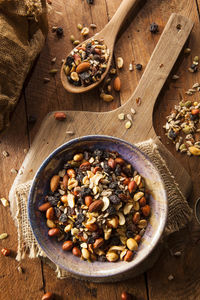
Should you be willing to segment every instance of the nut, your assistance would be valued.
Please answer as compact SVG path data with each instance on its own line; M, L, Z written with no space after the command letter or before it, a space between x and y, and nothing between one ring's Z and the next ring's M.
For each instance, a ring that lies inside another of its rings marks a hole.
M1 254L5 256L9 256L11 253L10 249L4 248L1 249Z
M72 169L68 169L67 171L67 175L71 178L75 177L76 175L74 170Z
M50 188L52 192L55 192L57 189L59 185L60 177L61 176L55 175L51 178L50 184Z
M53 298L53 293L49 292L48 292L44 294L42 298L42 300L52 300Z
M8 237L8 234L7 233L3 233L1 234L0 235L0 240L2 240Z
M123 66L123 58L122 57L118 57L117 60L117 66L120 70Z
M117 253L113 251L111 251L107 253L106 256L106 257L109 262L113 262L117 261L119 257Z
M72 72L70 76L72 80L78 82L79 81L79 77L77 72ZM77 68L78 68L78 67L77 66Z
M141 213L137 212L133 215L133 222L134 224L138 224L140 220L140 214Z
M113 158L109 158L108 161L108 166L112 168L113 170L115 167L115 160Z
M90 253L86 248L82 248L82 251L81 249L83 259L88 260L90 257Z
M101 210L101 208L102 208L104 204L102 200L97 200L93 202L92 202L89 207L89 212L95 212Z
M78 181L74 178L70 178L68 181L68 190L72 190L74 188L78 186Z
M68 184L68 177L66 173L63 177L63 183L62 181L63 187L66 191L67 190Z
M52 220L54 217L54 211L53 207L51 207L47 209L46 214L46 218L50 220Z
M80 24L77 24L77 28L80 30L82 30L83 27L82 24L78 23Z
M142 229L147 227L147 221L145 219L141 219L143 220L140 220L138 224L138 228Z
M67 224L69 225L65 226L64 230L66 233L70 231L71 231L72 227L73 227L72 224Z
M119 220L117 216L113 217L112 219L108 220L107 219L107 223L108 227L115 228L117 228L119 223Z
M124 216L121 212L117 212L117 214L119 218L119 224L120 226L124 225L126 221Z
M5 198L4 197L0 199L4 207L8 207L9 205L9 201Z
M115 163L118 164L122 165L126 162L121 158L118 157L115 159Z
M66 119L66 114L63 112L55 112L54 115L55 120L62 121Z
M103 100L103 101L108 102L110 102L114 100L113 96L109 94L102 93L100 96Z
M98 229L98 225L95 223L91 223L93 224L86 224L85 226L89 231L93 232L97 230Z
M93 248L96 249L102 246L104 242L104 239L103 238L99 238L97 239L96 239L93 245Z
M141 208L142 212L145 217L148 217L150 214L151 209L149 205L146 205Z
M102 212L103 211L104 211L109 207L110 203L110 201L108 197L104 196L102 200L103 202Z
M121 300L131 300L132 298L130 294L125 291L123 292L122 292L121 296Z
M192 115L196 115L200 113L200 110L198 109L192 109L191 112Z
M87 36L89 33L89 28L87 27L83 27L82 31L81 29L81 33L83 36Z
M51 228L55 228L56 226L54 222L52 220L48 219L47 218L47 222L46 222L48 227Z
M136 182L134 181L130 181L130 183L128 185L128 189L130 193L134 192L137 188Z
M81 63L77 66L76 71L78 74L86 71L90 68L90 63L88 62L83 62Z
M90 205L93 201L92 197L90 196L86 196L85 199L85 206L86 204L89 208Z
M143 192L139 192L135 194L133 199L134 201L138 201L140 199L144 196L144 193Z
M113 86L115 91L119 92L121 88L121 82L119 77L118 76L114 79Z
M119 115L118 113L118 119L120 120L124 120L125 118L125 114L124 113L120 113Z
M141 239L141 236L140 235L136 235L134 238L137 243L139 243Z
M74 35L72 35L70 36L70 40L72 43L76 40L75 39Z
M129 250L125 253L127 254L124 256L124 261L128 261L127 262L131 261L133 256L133 252Z
M83 154L81 153L74 155L73 160L76 161L81 161L83 158Z
M71 250L73 246L73 242L69 240L67 241L65 241L62 246L62 249L65 251L70 251Z
M192 147L189 147L189 152L194 155L196 156L200 156L200 149L194 146L190 146Z
M132 124L132 122L131 121L127 121L125 124L125 128L127 129L131 128Z
M139 201L140 206L142 207L146 205L146 198L144 197L142 197Z
M75 247L73 247L72 253L74 256L81 257L81 252L79 248Z
M58 228L53 228L49 230L48 233L49 236L59 236L60 232Z
M75 196L72 194L68 194L67 197L67 202L69 207L73 208L75 205Z
M81 164L79 168L83 171L85 171L89 169L90 169L91 165L89 162L85 162Z
M134 251L138 250L138 245L135 239L131 238L130 237L127 241L127 245L128 249L133 251L134 249Z
M48 211L46 210L49 209L51 206L52 205L48 202L45 203L39 206L38 210L42 212Z

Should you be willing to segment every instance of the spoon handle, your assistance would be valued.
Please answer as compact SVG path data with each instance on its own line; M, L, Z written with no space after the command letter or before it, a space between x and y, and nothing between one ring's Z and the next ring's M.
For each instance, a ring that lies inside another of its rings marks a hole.
M109 26L110 37L111 36L115 40L116 37L120 28L127 16L131 9L131 8L135 9L138 3L142 1L143 0L123 0L120 5L119 7L110 21L105 27L105 28L107 31Z

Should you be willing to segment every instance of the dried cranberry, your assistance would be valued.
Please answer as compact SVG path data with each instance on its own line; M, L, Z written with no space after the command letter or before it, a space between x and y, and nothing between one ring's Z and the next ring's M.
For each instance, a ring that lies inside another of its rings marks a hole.
M120 176L122 171L121 166L118 164L117 163L115 170L115 174L118 176Z
M119 204L120 202L120 200L118 196L116 195L111 195L109 198L112 203L115 204Z

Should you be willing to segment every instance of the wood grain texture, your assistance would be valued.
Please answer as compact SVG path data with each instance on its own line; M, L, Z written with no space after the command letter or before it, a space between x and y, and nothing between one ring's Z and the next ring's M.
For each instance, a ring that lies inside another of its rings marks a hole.
M179 68L174 69L180 76L180 80L173 82L169 81L160 96L154 115L154 126L157 135L161 136L162 141L170 151L192 176L194 191L189 200L192 206L199 193L199 179L198 158L189 158L176 152L173 145L169 144L162 129L165 117L173 106L179 101L180 97L185 97L184 93L195 82L200 80L199 73L193 74L188 73L187 68L191 63L194 56L199 54L200 43L199 38L200 27L197 12L196 1L199 5L199 0L168 0L164 1L156 0L149 0L121 36L116 45L113 57L122 56L124 60L124 68L118 72L123 86L120 94L114 92L115 100L110 103L103 102L99 97L98 89L84 95L70 95L63 88L58 74L47 84L43 84L43 77L49 77L48 71L52 68L51 59L56 56L57 60L55 66L59 69L61 65L61 59L65 57L66 51L72 49L72 45L69 39L70 34L74 34L79 39L80 33L76 27L77 23L89 24L96 23L98 29L90 31L90 36L102 29L115 12L122 0L96 0L94 5L88 6L85 0L75 0L65 1L57 0L52 3L53 8L49 18L50 28L55 25L64 27L65 37L59 41L50 29L45 46L34 68L25 91L26 95L27 114L37 116L37 123L28 129L31 144L41 125L43 119L49 111L60 110L108 111L117 108L120 103L125 103L134 91L149 60L150 56L171 13L176 12L188 17L196 23L190 39L190 46L193 52L188 58L182 55L178 63ZM164 252L156 265L148 274L146 283L143 276L117 284L98 284L86 283L74 280L56 280L54 272L47 265L43 265L44 281L43 289L54 291L57 299L106 299L120 299L120 293L124 290L131 291L137 300L152 299L198 299L200 294L199 259L200 243L198 242L200 230L200 226L193 222L189 228L179 233L170 238ZM1 257L0 262L1 274L8 274L6 270L10 271L9 276L2 276L1 283L0 298L8 300L14 295L16 299L32 299L41 299L42 275L40 265L29 259L21 263L26 271L26 280L22 279L16 271L16 261L7 260ZM0 182L0 196L7 196L14 177L7 173L11 167L19 167L24 158L23 147L28 148L28 137L26 133L26 122L24 118L24 104L19 106L10 129L0 145L1 152L7 149L11 154L9 160L3 160L3 166L2 178ZM6 209L0 206L3 221L0 225L1 232L6 231L11 234L4 244L16 250L16 229ZM127 70L130 62L143 64L143 68L141 72L134 69L132 73ZM153 21L159 24L159 33L155 35L149 34L149 26ZM170 255L169 250L183 250L183 255L179 258L175 258ZM175 278L174 282L168 282L167 278L170 273L174 273ZM198 94L192 97L198 99Z

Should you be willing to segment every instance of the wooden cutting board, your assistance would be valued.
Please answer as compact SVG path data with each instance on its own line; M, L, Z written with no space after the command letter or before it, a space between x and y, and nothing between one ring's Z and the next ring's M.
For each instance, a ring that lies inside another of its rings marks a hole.
M56 148L70 139L81 136L99 134L115 136L134 144L152 138L156 138L156 134L153 127L153 111L156 100L179 55L193 27L193 22L184 17L176 14L172 14L151 57L138 86L131 97L125 104L114 111L103 113L76 111L66 111L67 117L65 121L57 121L54 119L53 112L49 113L44 120L38 133L37 134L17 176L10 191L10 201L14 201L14 191L17 185L32 179L35 173L45 158ZM157 139L157 143L163 157L167 162L168 167L174 176L185 196L187 196L191 188L191 181L189 176L184 169ZM133 117L133 123L130 129L125 128L126 121L121 121L117 118L119 113L131 114L131 108L135 109L136 113ZM141 105L137 106L136 101L139 97L141 100ZM70 136L66 131L73 131L74 135Z

